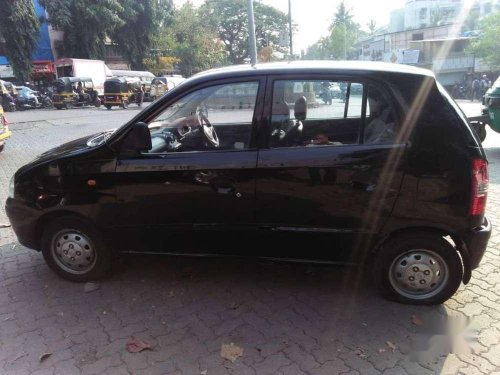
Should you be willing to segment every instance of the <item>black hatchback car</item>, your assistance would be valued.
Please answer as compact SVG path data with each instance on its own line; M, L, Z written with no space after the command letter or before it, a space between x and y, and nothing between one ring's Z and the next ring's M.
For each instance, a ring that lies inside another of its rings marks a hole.
M66 280L83 281L99 278L110 268L113 252L237 255L308 261L368 263L383 293L396 301L419 304L439 304L453 295L462 281L466 284L483 256L492 228L484 214L488 187L487 159L480 142L459 108L429 71L401 65L355 62L343 63L306 61L225 68L198 74L167 93L119 129L72 141L45 153L18 170L12 180L6 210L21 244L42 251L48 265ZM343 87L343 95L326 103L320 97L325 87Z

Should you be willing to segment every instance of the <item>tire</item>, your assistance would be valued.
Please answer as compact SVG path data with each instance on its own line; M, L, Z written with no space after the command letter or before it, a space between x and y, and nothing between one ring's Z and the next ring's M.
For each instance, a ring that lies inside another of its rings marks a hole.
M0 152L3 152L5 148L5 144L6 143L0 145Z
M125 100L123 100L122 103L122 107L123 109L127 109L128 107L128 102Z
M458 289L463 277L463 268L460 256L454 247L442 237L436 234L425 232L414 232L393 237L384 243L375 257L374 268L374 277L381 293L387 298L402 303L420 305L433 305L442 303L450 298ZM419 284L423 284L421 289Z
M41 245L43 257L50 268L61 277L70 281L85 282L99 279L107 275L111 266L111 253L106 247L99 232L93 225L82 219L72 216L63 216L55 219L48 224L43 232Z
M112 106L108 104L107 104L104 106L108 109L106 110L111 110L112 108Z

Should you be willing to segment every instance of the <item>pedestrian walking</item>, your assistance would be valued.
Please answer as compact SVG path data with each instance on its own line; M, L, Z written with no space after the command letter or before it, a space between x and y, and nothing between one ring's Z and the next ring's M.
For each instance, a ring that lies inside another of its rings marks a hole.
M484 96L487 90L491 87L491 83L487 76L488 75L483 75L481 81L481 90L482 96Z
M471 85L471 102L473 102L477 96L478 99L480 99L480 90L481 84L478 78L476 77L475 77L472 82Z

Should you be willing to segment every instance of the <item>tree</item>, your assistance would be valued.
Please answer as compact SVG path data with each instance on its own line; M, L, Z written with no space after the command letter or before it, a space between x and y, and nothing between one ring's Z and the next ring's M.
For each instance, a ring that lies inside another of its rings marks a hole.
M70 57L90 59L104 59L105 55L105 45L106 39L116 29L124 26L125 22L118 16L126 11L119 0L40 0L40 4L45 7L49 15L49 22L54 28L64 32L64 39L61 54Z
M352 28L356 25L353 20L353 15L349 12L351 11L346 8L344 1L342 1L337 8L337 10L334 16L334 18L331 25L330 26L330 31L334 25L339 24L345 24L348 28Z
M222 64L225 60L225 53L223 44L219 40L215 31L206 26L206 23L201 13L193 7L191 3L187 2L181 8L174 11L171 26L167 28L162 28L162 33L157 39L155 47L158 53L155 58L157 62L160 62L162 57L174 56L179 61L178 65L183 75L188 76L193 74Z
M472 40L469 50L469 52L474 54L479 58L480 58L493 69L497 68L500 64L500 12L496 12L482 19L479 26L480 34L479 38Z
M156 0L121 0L122 11L119 15L123 22L122 26L116 28L111 32L110 36L113 42L116 43L133 70L144 70L144 59L149 56L155 34L159 28L161 23L161 17L169 10L159 8L162 6L167 7L171 7L171 3L167 3L162 5Z
M24 82L29 80L31 74L32 66L31 60L32 54L35 49L39 30L39 22L36 16L33 4L31 0L18 0L14 1L4 1L0 11L0 34L4 36L6 51L6 55L18 80Z
M211 26L217 31L219 38L223 43L228 53L228 58L231 63L236 64L241 64L249 55L248 40L249 36L248 25L247 2L244 0L207 0L205 4L199 9L201 13ZM271 45L275 51L283 53L287 51L287 47L281 47L279 44L281 35L288 32L287 16L282 12L271 6L265 5L258 1L255 1L254 6L255 29L256 35L256 42L258 50Z
M326 37L322 38L316 43L308 49L305 59L331 59L335 60L344 59L351 59L356 58L356 50L355 46L360 37L367 34L360 30L360 25L353 21L353 17L349 9L347 9L343 0L339 5L329 28L330 34Z
M372 19L371 19L367 25L369 32L370 35L374 35L376 31L377 27L376 21Z

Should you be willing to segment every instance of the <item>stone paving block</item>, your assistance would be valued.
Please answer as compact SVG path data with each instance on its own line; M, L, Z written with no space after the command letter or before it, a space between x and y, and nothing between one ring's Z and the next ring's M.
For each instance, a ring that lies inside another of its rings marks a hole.
M266 357L264 361L259 363L254 364L253 367L258 375L268 375L275 374L280 368L291 365L291 361L282 353L275 353L277 354L272 354Z
M349 371L349 369L341 359L336 359L331 361L327 361L321 365L321 366L314 370L314 374L317 375L325 375L338 374L343 373Z
M346 281L352 276L346 268L282 264L249 260L245 261L165 258L123 257L117 263L118 273L100 283L101 288L91 293L84 293L82 284L65 282L47 268L41 255L18 244L11 228L1 228L0 233L0 374L54 373L64 375L83 374L169 374L196 375L205 369L208 375L234 374L300 374L317 375L382 373L387 374L493 374L500 370L500 235L495 229L482 263L467 286L462 285L455 296L441 307L404 306L381 299L371 284L361 284L362 291L355 290ZM0 154L0 202L6 201L8 180L18 167L32 159L34 155L64 141L92 133L104 125L94 123L96 118L111 116L106 110L86 109L78 112L89 123L81 127L73 119L12 125L16 133L9 141L8 152ZM411 322L412 315L423 316L429 312L447 318L458 315L473 318L469 328L477 330L477 337L470 342L471 353L457 356L449 353L429 362L413 362L402 348L413 340L418 330ZM500 165L500 153L490 148L490 186L488 214L495 228L500 224ZM234 363L220 358L220 344L231 342L242 347L245 354ZM126 342L134 335L153 344L153 350L135 354L126 352ZM392 341L399 348L393 353L388 350L385 341ZM6 220L4 205L0 204L0 224ZM53 353L42 364L38 357L45 352ZM116 127L112 116L104 126ZM379 354L379 347L387 350Z

